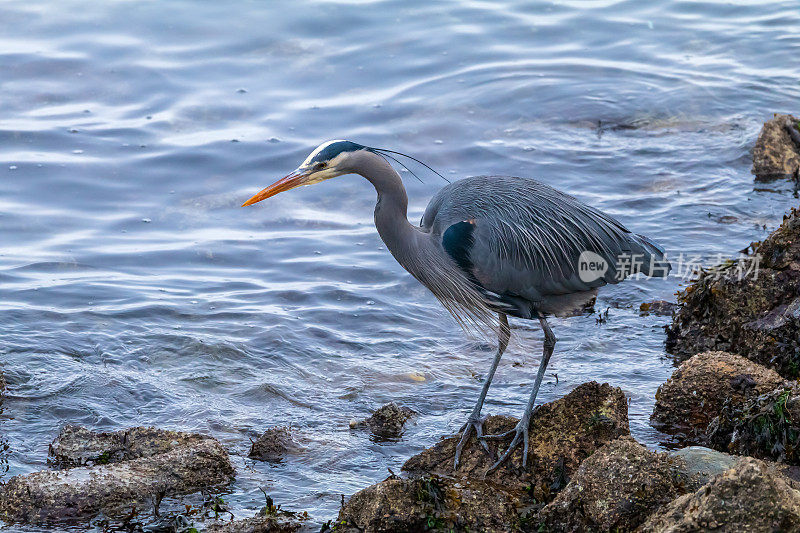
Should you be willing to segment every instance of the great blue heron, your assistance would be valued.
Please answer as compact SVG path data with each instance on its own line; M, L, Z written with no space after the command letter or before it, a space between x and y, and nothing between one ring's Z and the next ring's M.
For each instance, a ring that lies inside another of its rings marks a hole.
M529 425L536 397L557 340L545 317L571 314L594 300L599 286L618 282L633 273L665 277L671 268L662 249L648 238L633 233L611 217L558 190L532 179L503 176L481 176L462 179L442 188L428 204L419 227L411 225L407 218L408 199L401 178L387 159L402 153L369 147L349 141L337 140L319 145L295 171L256 194L243 205L247 206L293 188L348 174L360 174L378 191L374 219L379 235L397 261L433 293L463 327L474 326L483 331L497 328L498 348L473 411L462 428L454 459L456 469L463 449L472 433L491 456L485 439L514 436L505 452L491 467L487 473L501 465L522 441L524 469L527 462ZM539 322L544 333L543 355L525 411L514 429L504 435L484 435L481 411L489 387L510 336L507 315Z

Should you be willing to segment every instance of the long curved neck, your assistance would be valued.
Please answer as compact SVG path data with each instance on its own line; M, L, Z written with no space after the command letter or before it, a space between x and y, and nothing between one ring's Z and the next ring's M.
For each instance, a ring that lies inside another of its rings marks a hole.
M378 195L374 217L376 227L381 238L394 256L404 267L408 268L406 261L420 233L416 228L409 223L407 215L408 198L400 176L385 159L375 154L369 153L362 161L358 173L372 183Z
M495 327L496 313L492 310L482 294L476 290L458 266L434 241L430 235L413 226L408 222L407 213L408 198L400 176L385 159L374 153L362 151L355 171L373 184L378 195L375 211L375 224L380 236L396 260L413 276L430 290L456 318L461 325L483 323L491 329Z

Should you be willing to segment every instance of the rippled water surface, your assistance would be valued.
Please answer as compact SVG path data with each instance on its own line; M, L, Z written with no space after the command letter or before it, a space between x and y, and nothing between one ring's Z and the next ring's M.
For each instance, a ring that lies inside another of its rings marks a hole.
M774 112L796 111L800 95L800 13L795 2L586 1L526 2L397 2L376 2L3 2L0 8L0 361L10 386L0 417L0 438L8 444L3 478L44 468L48 444L65 422L112 430L140 424L199 431L217 436L233 454L238 476L227 497L237 517L249 516L263 505L262 488L286 508L309 511L315 525L335 517L341 497L382 479L412 454L458 428L472 407L491 358L492 345L467 339L430 294L398 266L378 238L372 220L375 190L359 176L343 177L241 209L242 200L292 169L323 139L345 138L413 153L452 178L487 173L532 176L575 195L664 244L671 256L701 254L704 263L735 253L774 228L793 199L789 183L753 185L750 151L762 122ZM603 290L596 309L610 309L607 323L599 324L596 315L551 321L559 340L540 399L554 400L587 380L609 381L629 395L632 433L651 447L665 440L647 424L655 390L671 373L672 363L663 351L665 317L638 316L640 302L672 298L684 281L677 275L667 280L631 281ZM517 414L522 411L541 351L541 334L534 324L516 321L513 343L500 366L484 412ZM379 444L347 424L392 399L420 413L401 441ZM272 425L291 425L305 450L275 466L246 460L251 438ZM409 178L410 218L416 222L442 180L422 171L424 185Z

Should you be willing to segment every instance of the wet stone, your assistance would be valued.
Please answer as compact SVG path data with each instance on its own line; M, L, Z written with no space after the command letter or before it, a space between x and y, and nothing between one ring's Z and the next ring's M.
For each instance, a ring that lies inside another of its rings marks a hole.
M678 307L678 303L661 300L657 300L652 302L645 302L640 305L639 312L641 316L653 315L658 316L672 316Z
M362 421L352 421L350 424L351 429L368 428L377 440L386 440L397 439L402 435L404 428L406 422L416 415L415 411L407 407L399 406L392 402L381 407L377 410L368 418Z
M753 167L752 171L758 181L768 181L781 178L791 177L800 167L800 122L796 117L786 114L778 114L764 124L756 142L753 152Z
M724 403L740 404L745 400L783 385L786 381L775 372L738 355L722 352L704 352L693 357L681 364L668 381L660 386L656 394L656 403L651 418L652 425L662 431L676 436L684 442L704 443L706 430L710 422L721 413Z
M520 520L518 509L521 501L512 494L495 488L492 484L477 480L460 482L437 476L425 476L409 479L392 476L353 495L342 508L336 521L334 531L374 533L378 532L455 531L503 532L519 528Z
M270 462L278 462L282 460L286 454L294 452L298 449L298 445L293 439L289 428L285 427L273 427L266 430L257 440L252 443L248 456L252 459Z
M94 466L76 466L64 470L36 472L11 478L0 489L0 517L9 522L37 523L74 522L87 520L101 513L111 519L123 519L133 516L145 509L152 509L153 501L166 496L182 495L226 485L233 480L234 469L224 448L214 439L199 435L142 428L109 434L95 434L74 426L62 433L63 439L54 443L55 455L60 463L75 465L94 462ZM118 445L123 433L128 435L129 450L118 451ZM89 437L82 446L79 439L81 435Z
M689 480L688 484L696 488L709 482L711 478L731 468L738 462L739 458L729 454L701 446L690 446L682 449L669 452L670 455L679 459L683 462L683 471Z
M59 468L67 468L115 463L140 458L149 457L172 450L179 446L192 445L210 438L199 434L166 430L149 427L137 427L114 432L96 432L80 426L66 425L49 448L49 465Z

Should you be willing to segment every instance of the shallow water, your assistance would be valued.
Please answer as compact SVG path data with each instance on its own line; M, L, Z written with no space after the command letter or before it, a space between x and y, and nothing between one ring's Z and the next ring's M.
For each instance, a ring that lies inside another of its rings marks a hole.
M457 430L475 401L493 346L466 338L433 297L394 262L373 228L374 189L360 177L345 177L241 209L242 200L292 169L323 139L345 138L413 153L452 178L487 173L532 176L575 195L663 244L672 257L700 255L703 265L733 254L775 227L793 200L789 183L753 185L750 151L762 122L774 112L796 111L800 95L800 15L795 2L581 1L535 2L295 2L288 7L269 2L3 2L0 11L0 361L11 388L0 412L0 438L8 444L1 479L44 468L48 444L66 422L107 430L143 425L199 431L219 437L234 455L239 474L226 499L238 517L250 516L263 505L262 488L286 508L310 512L314 527L336 515L340 498L381 479L439 436ZM596 309L610 308L606 324L591 316L551 321L559 342L539 398L552 401L587 380L609 381L629 395L632 434L653 448L666 440L647 424L656 388L671 374L672 362L663 350L665 317L638 316L639 303L670 298L685 282L680 268L669 280L631 281L602 291ZM541 335L535 325L516 321L512 345L500 366L484 412L516 414L522 411L541 351ZM399 442L379 444L347 424L391 400L413 407L420 415ZM246 460L250 439L272 425L291 425L306 451L276 466ZM443 181L423 171L424 185L405 172L414 222Z

